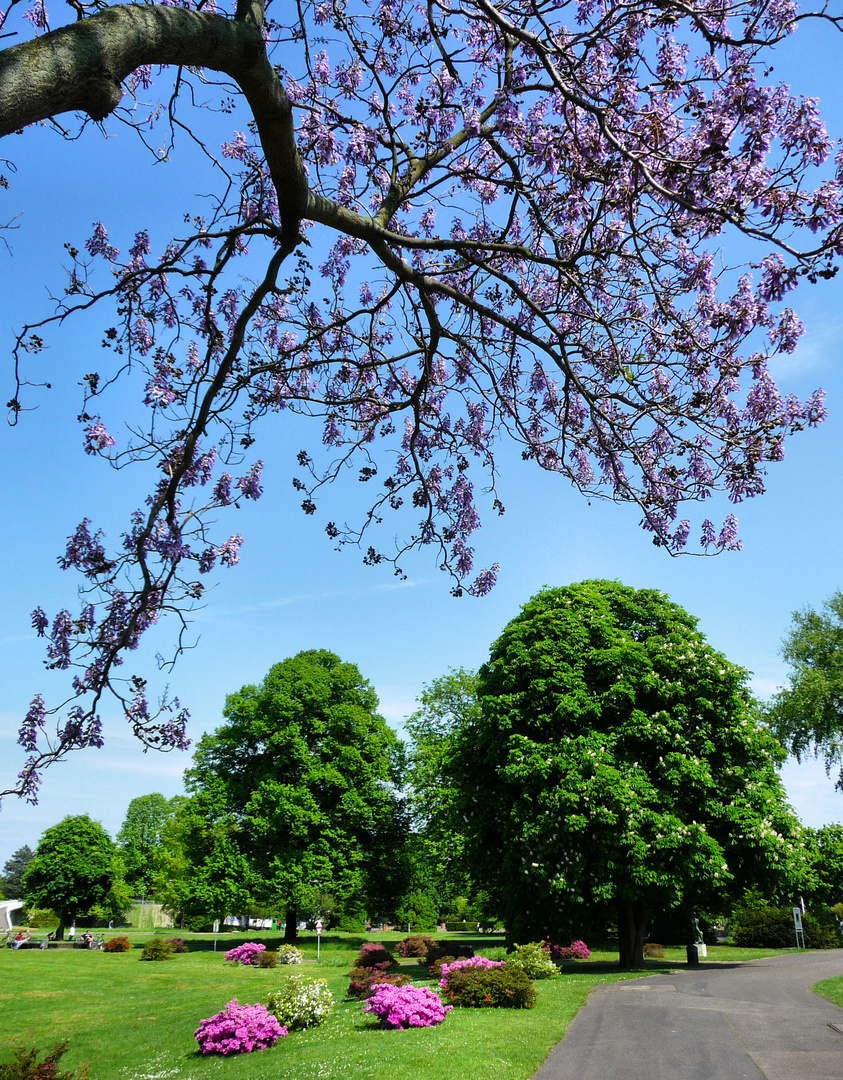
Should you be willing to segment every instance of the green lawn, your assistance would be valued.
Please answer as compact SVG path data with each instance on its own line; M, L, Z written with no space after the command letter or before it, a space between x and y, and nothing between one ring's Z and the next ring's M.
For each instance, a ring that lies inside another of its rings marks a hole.
M559 978L537 983L538 1005L529 1011L455 1009L437 1028L392 1032L378 1030L358 1002L344 1001L348 972L360 939L331 936L323 943L321 963L315 964L315 940L308 936L302 943L308 962L303 967L266 969L235 967L224 962L223 951L247 937L221 939L215 954L206 940L189 941L196 951L162 962L141 962L139 947L125 954L79 951L0 950L0 1021L4 1037L0 1060L8 1060L13 1043L42 1046L68 1038L71 1048L61 1064L67 1068L87 1059L92 1080L198 1080L209 1077L237 1080L308 1080L351 1076L387 1080L406 1074L419 1080L525 1080L533 1075L594 986L635 976L618 972L612 953L595 953L594 962L571 963ZM193 1032L201 1019L216 1013L233 997L244 1003L258 1003L292 971L303 971L326 980L337 1001L325 1025L288 1036L270 1050L224 1058L197 1055ZM651 962L650 972L674 969L684 958L683 950L669 950L665 961ZM715 949L716 960L751 959L762 950L727 950ZM376 935L394 943L400 934ZM420 983L421 968L407 968ZM138 944L148 935L128 934ZM480 940L476 945L494 946L496 941Z
M839 1006L843 1007L843 976L838 976L818 982L811 987L812 991L826 998Z

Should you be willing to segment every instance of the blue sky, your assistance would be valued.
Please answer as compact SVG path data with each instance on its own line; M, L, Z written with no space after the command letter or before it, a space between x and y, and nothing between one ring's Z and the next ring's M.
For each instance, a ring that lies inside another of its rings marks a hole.
M454 600L431 554L407 559L408 581L398 583L389 570L366 568L354 548L335 554L322 529L356 493L352 486L331 493L317 518L304 518L290 483L294 453L321 435L281 419L259 449L266 462L263 500L240 511L235 528L246 536L240 566L223 574L193 623L197 645L182 657L169 683L190 711L193 738L219 724L225 694L261 679L271 664L304 648L327 648L356 663L378 691L384 716L398 728L424 684L452 667L480 665L501 628L539 587L598 577L663 590L700 619L701 629L716 648L752 671L755 691L764 698L786 679L778 648L795 609L817 605L841 586L840 559L843 428L843 285L836 279L798 292L793 303L808 329L798 351L775 370L782 390L804 396L819 385L827 390L829 418L824 426L792 440L785 461L771 469L767 495L737 507L744 550L712 559L666 556L638 527L635 509L584 500L558 478L542 474L513 451L502 455L500 493L508 511L502 519L487 513L477 544L479 565L501 562L500 583L488 598ZM81 400L78 379L99 364L99 321L80 319L55 338L40 364L53 389L33 395L38 410L26 414L16 429L0 428L4 468L0 645L0 781L4 787L23 759L13 740L32 693L58 683L42 670L43 647L30 629L29 612L39 603L49 611L73 601L75 583L55 566L65 538L85 515L114 533L138 499L136 481L84 456L75 416ZM48 313L48 291L60 289L64 242L82 245L94 220L103 219L113 240L125 250L136 227L147 226L160 240L177 231L192 197L211 188L190 152L153 167L123 127L111 125L108 139L92 131L80 142L66 143L44 128L7 139L1 152L17 164L0 221L20 214L0 256L0 333L7 335L24 317ZM88 813L116 833L131 798L152 791L177 794L190 754L142 754L117 716L107 716L106 748L78 754L47 772L38 806L8 800L0 814L0 863L25 842L34 847L42 830L68 814ZM832 135L843 136L834 39L807 33L791 41L780 71L805 92L818 95ZM843 820L843 799L815 761L785 769L788 793L802 820L811 825ZM153 648L139 658L146 672L175 633L163 627ZM5 401L13 392L9 359L3 372Z

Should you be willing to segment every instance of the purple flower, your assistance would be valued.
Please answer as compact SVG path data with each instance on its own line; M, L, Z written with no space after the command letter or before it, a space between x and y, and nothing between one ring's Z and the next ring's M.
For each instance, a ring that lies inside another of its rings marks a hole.
M374 984L373 991L364 1006L364 1010L374 1014L380 1021L382 1027L395 1030L416 1027L429 1027L441 1023L452 1006L445 1006L434 991L425 987L416 987L411 985L397 986L386 984Z
M110 448L115 444L115 440L107 431L103 424L98 420L86 428L84 438L84 449L87 454L94 455Z
M202 1020L194 1034L202 1054L216 1053L226 1055L262 1050L274 1045L279 1038L286 1036L287 1030L262 1004L238 1005L236 998L228 1002L224 1010L212 1017Z

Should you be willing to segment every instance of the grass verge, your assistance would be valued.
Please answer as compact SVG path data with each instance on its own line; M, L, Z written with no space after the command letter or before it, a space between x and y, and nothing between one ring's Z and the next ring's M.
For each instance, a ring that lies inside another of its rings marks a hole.
M843 975L818 982L811 987L812 991L825 998L837 1005L843 1007Z

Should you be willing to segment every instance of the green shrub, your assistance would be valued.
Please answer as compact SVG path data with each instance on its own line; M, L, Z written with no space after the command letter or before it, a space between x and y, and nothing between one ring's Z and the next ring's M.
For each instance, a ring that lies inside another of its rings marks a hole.
M537 941L522 945L515 944L513 953L506 958L511 967L524 971L531 980L539 980L557 976L560 972L551 958L549 947L545 948L542 942Z
M344 914L339 916L336 923L336 929L341 932L350 933L366 933L365 918L356 914Z
M300 974L296 973L289 976L282 987L269 993L267 1001L267 1009L283 1026L287 1026L290 1030L299 1030L321 1024L328 1014L333 1003L333 998L325 982L312 979Z
M160 961L173 959L174 949L172 942L161 937L151 937L144 944L140 960Z
M263 969L270 969L275 968L278 962L278 954L273 951L264 951L256 956L256 966Z
M788 948L796 947L796 940L792 911L790 907L770 907L744 908L732 922L731 935L735 945L742 947ZM802 920L806 947L820 949L841 947L841 937L836 918L831 911L820 908L803 915Z
M416 957L426 964L428 954L431 949L439 948L439 944L434 939L427 935L410 935L399 941L395 947L395 952L403 958Z
M70 1045L67 1041L54 1044L50 1050L44 1051L44 1057L39 1061L40 1051L36 1048L28 1048L18 1047L13 1049L14 1061L0 1065L0 1080L88 1080L88 1063L83 1063L72 1072L60 1070L57 1064Z
M448 973L444 996L447 1003L456 1006L478 1008L531 1008L536 1002L536 991L528 975L522 970L504 964L498 967L467 967L456 969Z
M805 913L802 920L806 947L816 949L835 949L841 946L841 935L837 918L831 910L819 908Z
M59 918L53 910L45 908L44 909L34 908L32 909L26 909L23 913L23 924L32 928L40 928L53 927L57 926L59 922Z
M131 943L127 937L123 936L116 936L106 941L103 946L104 952L115 953L120 953L128 951L132 948Z
M303 954L301 950L290 944L281 944L276 952L278 964L287 965L297 965L303 963Z

